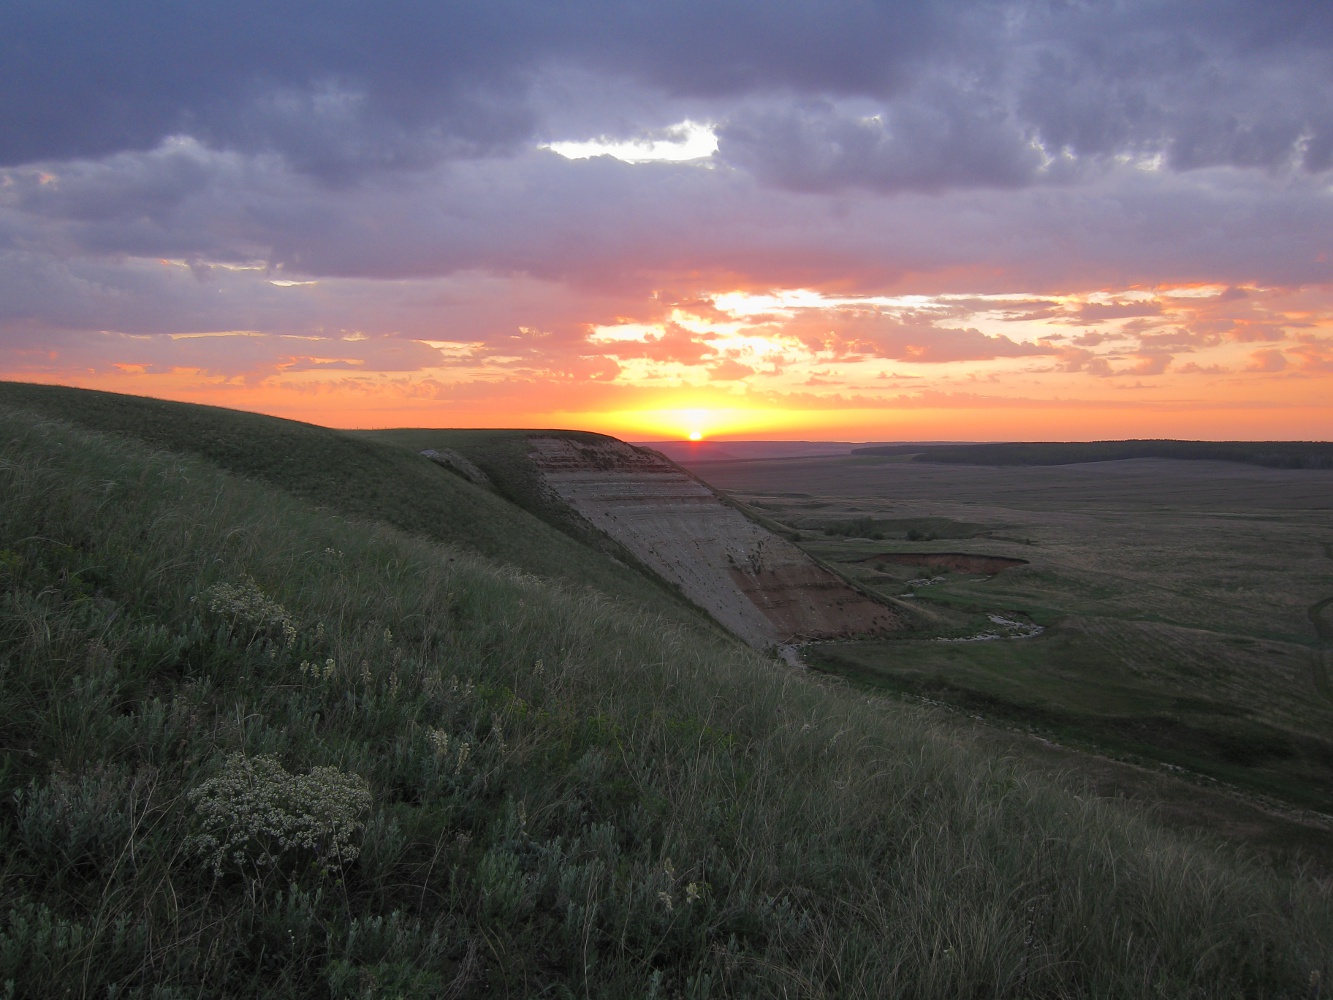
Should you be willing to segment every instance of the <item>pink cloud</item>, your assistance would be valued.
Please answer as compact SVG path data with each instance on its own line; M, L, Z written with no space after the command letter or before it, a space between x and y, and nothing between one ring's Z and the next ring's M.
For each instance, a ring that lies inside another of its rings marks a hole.
M1277 372L1285 370L1288 366L1288 361L1282 351L1275 349L1267 349L1254 352L1250 355L1250 359L1245 366L1246 370L1252 372Z
M879 308L810 310L782 325L780 333L798 338L811 352L821 352L840 359L873 358L921 363L945 363L961 361L993 360L997 358L1051 355L1056 351L1049 345L1022 343L1005 336L985 334L976 329L938 326L915 317L905 322L900 315Z
M714 349L701 335L688 330L676 323L666 323L660 335L648 334L642 341L629 339L604 342L598 345L601 351L622 360L641 358L664 363L672 362L695 366L715 355Z
M733 381L742 379L756 374L756 370L731 358L726 358L709 369L709 381Z
M1298 344L1287 349L1289 353L1299 358L1301 370L1313 372L1333 372L1333 338L1321 338L1302 336Z
M1168 368L1173 360L1173 355L1164 352L1140 353L1132 366L1116 374L1130 374L1144 376L1153 376L1163 374Z

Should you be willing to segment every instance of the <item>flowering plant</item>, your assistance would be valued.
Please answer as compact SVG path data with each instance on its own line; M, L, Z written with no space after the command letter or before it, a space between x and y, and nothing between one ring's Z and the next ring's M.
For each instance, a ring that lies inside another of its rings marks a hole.
M251 757L238 753L228 755L220 774L187 793L202 830L190 839L190 846L210 863L216 876L228 869L292 869L307 861L324 875L357 858L359 850L352 840L364 827L363 816L371 807L371 794L364 778L329 767L315 767L306 774L291 774L270 754Z

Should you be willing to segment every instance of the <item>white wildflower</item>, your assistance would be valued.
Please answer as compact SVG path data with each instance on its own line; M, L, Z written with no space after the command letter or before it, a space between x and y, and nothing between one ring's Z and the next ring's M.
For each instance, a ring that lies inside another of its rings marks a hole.
M305 858L313 860L324 874L355 859L360 851L351 841L364 827L363 814L371 808L371 794L364 778L329 767L316 767L304 775L288 773L274 757L266 755L251 757L239 753L228 755L220 774L187 793L202 831L189 839L189 847L206 858L218 876L228 869L290 868Z
M234 630L250 632L253 639L262 636L281 638L287 645L295 640L298 630L297 623L286 609L267 595L252 578L245 576L239 584L220 583L211 587L202 595L206 600L209 611L227 620Z

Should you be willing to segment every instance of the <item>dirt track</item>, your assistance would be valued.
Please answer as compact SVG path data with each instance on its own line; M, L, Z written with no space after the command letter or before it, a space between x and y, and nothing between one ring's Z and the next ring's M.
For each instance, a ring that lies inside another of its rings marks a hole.
M760 649L796 641L894 632L903 626L899 614L847 585L841 578L817 565L796 546L759 526L722 501L711 490L656 453L614 441L591 443L561 438L532 437L533 459L551 489L585 518L629 549L634 555L748 644Z

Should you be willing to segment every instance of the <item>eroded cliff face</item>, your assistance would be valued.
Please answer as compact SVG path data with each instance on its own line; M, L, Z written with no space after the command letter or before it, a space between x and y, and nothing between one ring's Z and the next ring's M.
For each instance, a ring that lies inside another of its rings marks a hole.
M711 490L656 453L613 440L593 441L534 436L532 457L549 487L567 504L613 538L746 643L760 649L802 641L894 632L904 626L899 614L849 586L841 578L819 566L794 545L753 522L720 500Z

